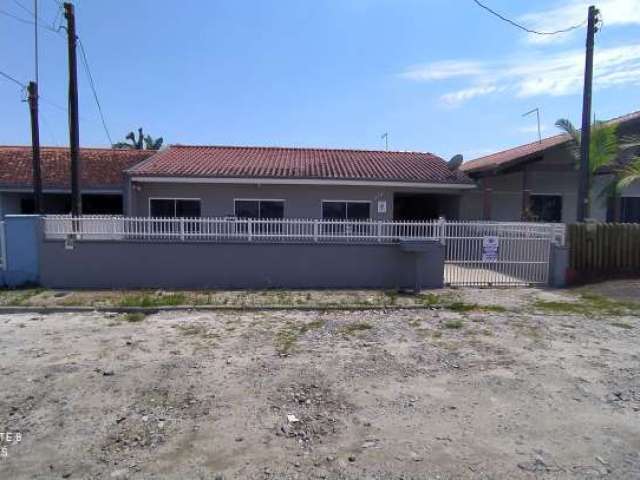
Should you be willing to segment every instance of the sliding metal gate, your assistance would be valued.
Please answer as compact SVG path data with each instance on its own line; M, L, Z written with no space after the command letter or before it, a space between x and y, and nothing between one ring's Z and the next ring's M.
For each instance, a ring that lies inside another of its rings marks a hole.
M549 266L552 244L564 245L565 227L561 224L515 223L500 222L446 222L441 225L445 247L445 286L525 286L547 284L549 277Z

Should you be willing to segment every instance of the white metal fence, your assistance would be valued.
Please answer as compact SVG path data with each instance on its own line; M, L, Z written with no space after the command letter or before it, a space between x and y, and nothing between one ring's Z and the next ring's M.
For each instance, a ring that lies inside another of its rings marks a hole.
M445 259L445 285L456 286L524 286L548 283L551 251L552 244L565 245L565 226L561 224L553 224L497 222L447 222L444 229Z
M245 241L249 242L270 241L293 242L297 241L366 243L371 242L388 243L417 239L441 241L445 246L445 284L452 286L516 286L548 283L551 244L565 245L565 225L515 222L449 222L443 221L411 222L290 219L190 218L161 218L105 216L86 216L75 218L68 216L46 216L44 222L45 237L50 239L170 241Z
M248 241L311 241L320 242L343 241L361 241L392 242L407 238L424 239L439 239L442 235L442 224L437 222L395 222L289 219L201 218L104 217L98 216L86 216L74 218L67 216L46 216L44 228L46 237L50 239L64 239L70 236L80 239L95 240L149 240L182 241L225 241L229 240Z

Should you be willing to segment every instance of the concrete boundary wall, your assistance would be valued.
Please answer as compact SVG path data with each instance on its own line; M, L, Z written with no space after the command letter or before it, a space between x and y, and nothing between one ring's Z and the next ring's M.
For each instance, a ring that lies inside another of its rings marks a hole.
M40 283L47 288L148 288L185 289L217 288L226 289L301 288L438 288L443 287L444 267L444 246L432 241L407 244L354 244L270 243L262 242L248 243L162 242L128 241L75 241L72 249L65 248L65 241L43 240L40 247Z
M39 259L42 234L41 228L42 224L39 216L31 215L7 215L4 219L4 252L6 256L4 269L0 271L0 284L9 287L18 287L28 285L36 285L39 281Z

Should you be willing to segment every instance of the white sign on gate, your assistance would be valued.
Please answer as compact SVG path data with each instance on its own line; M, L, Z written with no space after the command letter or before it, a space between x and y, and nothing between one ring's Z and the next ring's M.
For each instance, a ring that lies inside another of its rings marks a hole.
M498 258L499 246L499 238L496 236L485 236L483 239L482 262L496 262Z

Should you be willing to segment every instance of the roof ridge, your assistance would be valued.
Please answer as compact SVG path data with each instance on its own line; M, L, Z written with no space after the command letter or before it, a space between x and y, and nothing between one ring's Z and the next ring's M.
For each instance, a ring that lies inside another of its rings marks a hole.
M381 153L385 154L394 153L400 153L417 154L438 156L431 152L404 150L391 150L369 149L355 149L332 147L308 147L286 146L269 146L247 145L231 145L209 144L170 144L168 148L198 148L221 149L253 149L276 150L309 151L324 151L347 152Z
M102 147L80 147L80 151L85 150L109 151L122 152L151 152L151 150L135 149L120 148ZM0 150L5 149L32 149L32 145L0 145ZM69 150L71 147L55 146L51 146L41 145L40 148L42 150Z

